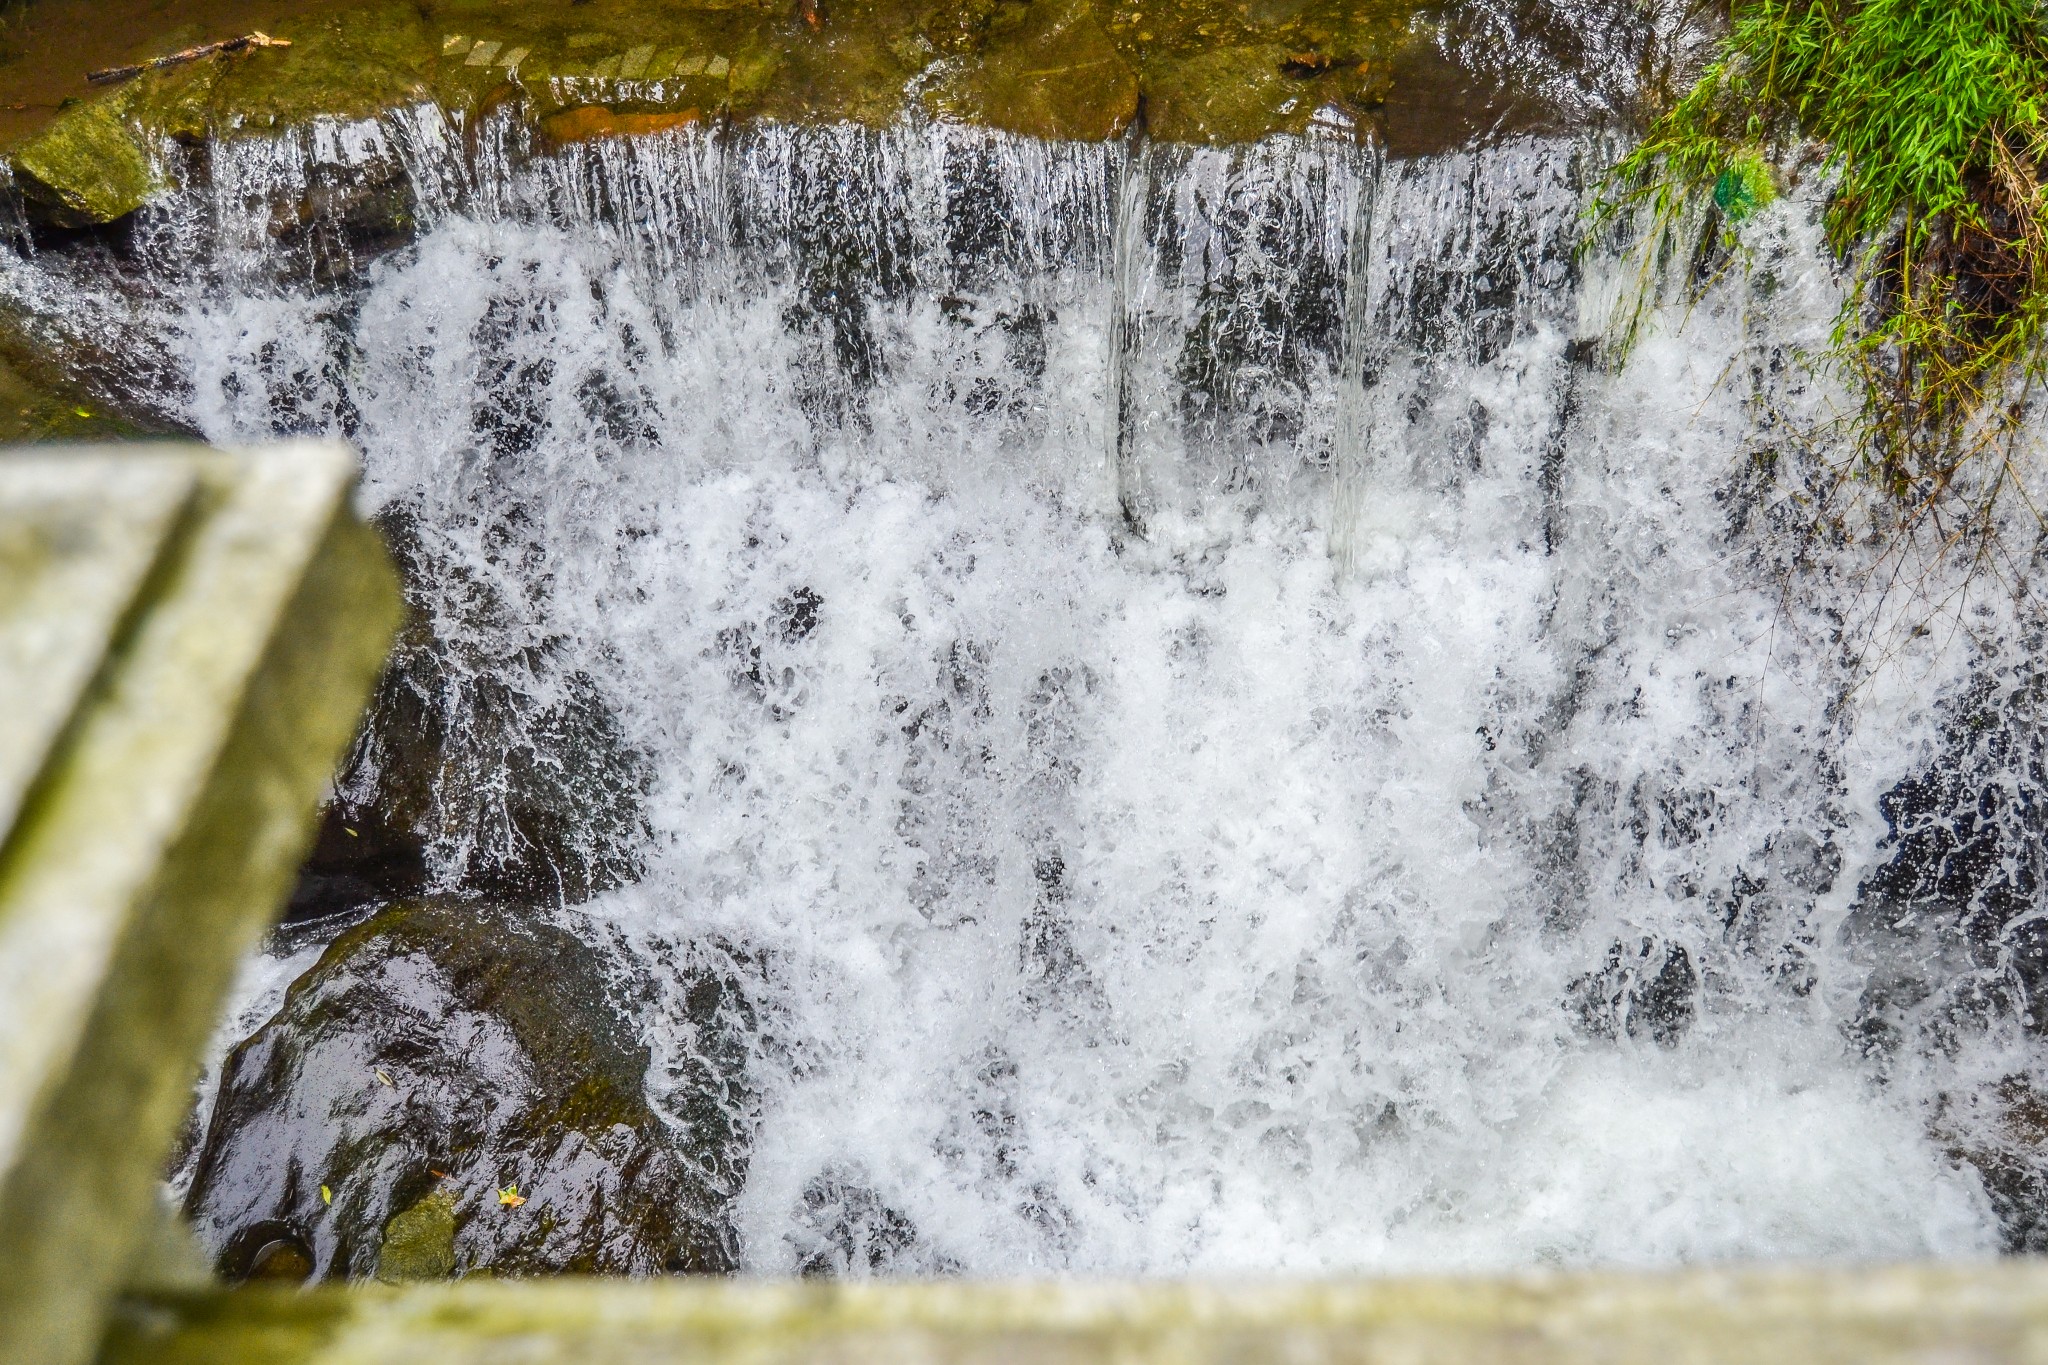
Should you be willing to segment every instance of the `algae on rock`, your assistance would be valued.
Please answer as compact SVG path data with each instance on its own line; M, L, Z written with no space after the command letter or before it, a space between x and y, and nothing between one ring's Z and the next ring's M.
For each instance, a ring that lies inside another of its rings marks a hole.
M1178 58L1162 58L1148 64L1145 74L1147 130L1158 139L1171 141L1216 142L1250 140L1274 131L1298 133L1305 129L1315 107L1301 81L1282 74L1288 55L1284 49L1269 45L1224 46Z
M799 7L695 0L594 0L579 8L508 7L471 0L369 0L280 27L291 46L223 55L149 73L74 107L18 154L43 170L71 221L103 222L135 208L148 193L148 138L184 141L276 129L318 118L363 119L418 100L471 114L513 103L532 122L587 106L638 117L723 109L738 117L887 124L915 100L930 114L1038 137L1093 140L1115 136L1135 118L1143 92L1151 134L1166 140L1231 141L1302 130L1316 107L1331 102L1369 107L1384 91L1389 56L1418 38L1410 23L1416 0L1298 0L1242 6L1211 0L1166 5L1075 0L861 0ZM60 156L61 144L91 139L106 155ZM607 127L608 134L650 131L668 124L652 119Z
M321 117L366 118L430 93L425 79L431 54L428 35L415 5L387 0L351 8L316 22L309 20L291 27L289 47L254 49L145 73L104 99L119 100L136 123L154 132L187 141L239 130L269 130Z
M139 208L158 187L158 180L138 132L125 120L123 103L103 100L76 105L13 153L13 168L25 195L58 226L77 228L112 222Z
M456 1200L446 1189L435 1189L386 1222L377 1261L376 1278L392 1283L449 1278L455 1270Z

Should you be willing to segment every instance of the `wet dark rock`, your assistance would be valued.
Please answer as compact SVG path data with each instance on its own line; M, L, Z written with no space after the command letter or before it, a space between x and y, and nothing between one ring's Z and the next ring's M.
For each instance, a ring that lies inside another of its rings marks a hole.
M187 1211L230 1279L269 1274L297 1246L317 1278L376 1275L404 1280L456 1274L724 1272L733 1265L724 1194L701 1172L739 1166L743 1152L691 1150L651 1107L645 1088L650 1056L609 991L600 954L566 929L496 906L425 901L393 907L342 934L291 988L276 1016L229 1054L191 1185ZM690 1143L737 1142L733 1125L690 1124Z
M1857 1027L1870 1052L1888 1056L1903 1047L1946 1049L1960 1036L2006 1019L2048 1033L2048 1012L2032 1004L2048 995L2048 940L2036 915L2048 873L2048 675L1987 679L1947 706L1940 750L1924 771L1905 777L1878 802L1889 829L1880 846L1890 858L1864 880L1841 933L1870 967Z
M958 1268L923 1242L913 1221L864 1183L844 1171L822 1173L805 1185L791 1243L797 1255L797 1273L807 1278L862 1278L878 1274L955 1273Z
M318 161L307 166L304 184L276 184L267 191L265 202L246 204L252 215L266 219L278 273L301 276L320 288L346 285L368 264L412 242L419 224L415 186L399 160L389 157L339 164ZM188 178L201 182L211 180L210 172L196 170ZM191 153L196 163L211 153L208 147Z
M1581 975L1568 987L1568 999L1584 1032L1604 1039L1647 1038L1667 1047L1676 1044L1691 1025L1697 1012L1699 979L1690 954L1682 947L1645 939L1632 946L1613 943L1601 969Z
M1882 1068L1915 1055L1944 1054L1985 1033L2048 1034L2048 925L2039 916L2041 889L2048 881L2048 674L2020 671L1986 678L1946 703L1938 751L1923 770L1903 778L1878 802L1889 829L1879 846L1891 856L1862 882L1840 933L1868 970L1851 1035ZM2024 1076L2009 1076L1987 1086L1945 1094L1933 1130L1955 1159L1975 1169L1992 1204L2006 1251L2034 1255L2048 1250L2048 1099Z
M1934 1126L1934 1135L1946 1145L1950 1158L1976 1169L1998 1222L2003 1250L2010 1255L2038 1255L2048 1251L2048 1096L2023 1076L2009 1076L1978 1094L1948 1097Z
M240 1239L245 1247L253 1246L254 1250L234 1256L235 1263L247 1267L241 1279L245 1282L291 1284L302 1283L311 1277L314 1268L311 1249L288 1228L278 1225L260 1225L251 1236L246 1235Z
M474 592L465 619L436 631L435 601L462 600L459 572L426 553L402 513L383 521L415 608L389 662L340 778L288 911L288 919L306 919L361 909L452 883L474 894L530 903L573 903L637 878L648 832L641 805L649 779L645 758L626 743L615 717L589 676L540 677L549 659L490 653L491 623L504 609Z

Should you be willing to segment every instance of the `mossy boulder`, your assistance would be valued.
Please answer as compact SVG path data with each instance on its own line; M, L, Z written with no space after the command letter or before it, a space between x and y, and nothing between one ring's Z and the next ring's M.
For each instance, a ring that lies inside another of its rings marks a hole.
M32 139L14 150L12 161L15 177L31 207L56 226L78 228L113 222L140 208L159 187L141 132L125 116L121 102L104 100L74 104Z
M342 934L288 993L276 1015L228 1055L188 1196L188 1213L227 1276L244 1277L257 1250L287 1241L305 1247L316 1277L434 1278L452 1274L717 1272L732 1268L725 1206L745 1161L739 1129L686 1114L689 1148L651 1107L645 1086L650 1054L609 989L604 957L571 931L502 906L424 901L392 907ZM722 1116L736 1107L741 1078L732 1070L703 1076L708 1111ZM709 980L703 987L721 1000L726 987Z

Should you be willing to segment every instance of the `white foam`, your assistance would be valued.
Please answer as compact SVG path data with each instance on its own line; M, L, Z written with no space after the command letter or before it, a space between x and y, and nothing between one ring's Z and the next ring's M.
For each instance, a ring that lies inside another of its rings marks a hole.
M1962 1062L1918 1058L1884 1082L1844 1037L1867 970L1832 934L1878 851L1877 796L1926 760L1934 725L1924 698L1963 675L1968 651L1930 636L1886 682L1870 683L1840 638L1867 552L1851 544L1780 589L1797 538L1772 528L1737 459L1757 393L1812 409L1831 396L1769 368L1825 332L1836 288L1799 202L1751 230L1777 287L1724 286L1684 324L1668 309L1618 376L1573 363L1579 280L1570 258L1589 152L1545 143L1389 169L1335 145L1121 156L957 131L678 134L527 166L496 130L471 198L333 299L292 283L180 293L152 318L189 390L177 409L217 441L308 427L350 431L366 450L368 504L415 503L428 544L463 573L427 590L443 625L537 693L590 676L653 768L647 876L577 911L636 945L652 976L678 945L736 944L750 954L754 1150L737 1211L749 1269L786 1271L821 1256L847 1270L1154 1273L1973 1254L1995 1244L1985 1196L1927 1130ZM1698 982L1695 1023L1672 1045L1584 1024L1575 1002L1612 952L1642 978L1678 949ZM696 1043L676 1001L651 1017L659 1091ZM1843 870L1824 885L1791 867L1791 848L1832 848ZM803 589L823 599L808 635L779 625ZM1133 173L1140 216L1111 213ZM473 845L450 833L443 872Z

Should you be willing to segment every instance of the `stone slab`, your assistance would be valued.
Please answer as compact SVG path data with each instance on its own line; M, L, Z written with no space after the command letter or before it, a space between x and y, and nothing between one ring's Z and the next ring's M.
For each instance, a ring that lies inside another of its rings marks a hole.
M379 667L400 615L394 574L376 538L351 512L354 459L340 447L304 443L242 453L159 447L91 456L155 472L169 491L128 499L128 510L168 507L182 473L192 505L165 534L104 644L93 683L66 696L61 741L50 747L0 850L0 1365L65 1364L91 1355L105 1307L153 1224L151 1204L166 1149L188 1103L197 1059L235 966L276 912L309 839L312 814ZM89 459L73 467L84 497L99 491ZM103 607L135 575L101 584ZM36 480L0 478L0 498ZM16 519L38 515L23 501Z
M2035 1261L1974 1265L1412 1279L1322 1284L841 1284L682 1280L477 1282L414 1289L226 1290L135 1299L125 1303L101 1356L102 1365L713 1365L1535 1365L1969 1365L2048 1361L2048 1266Z

